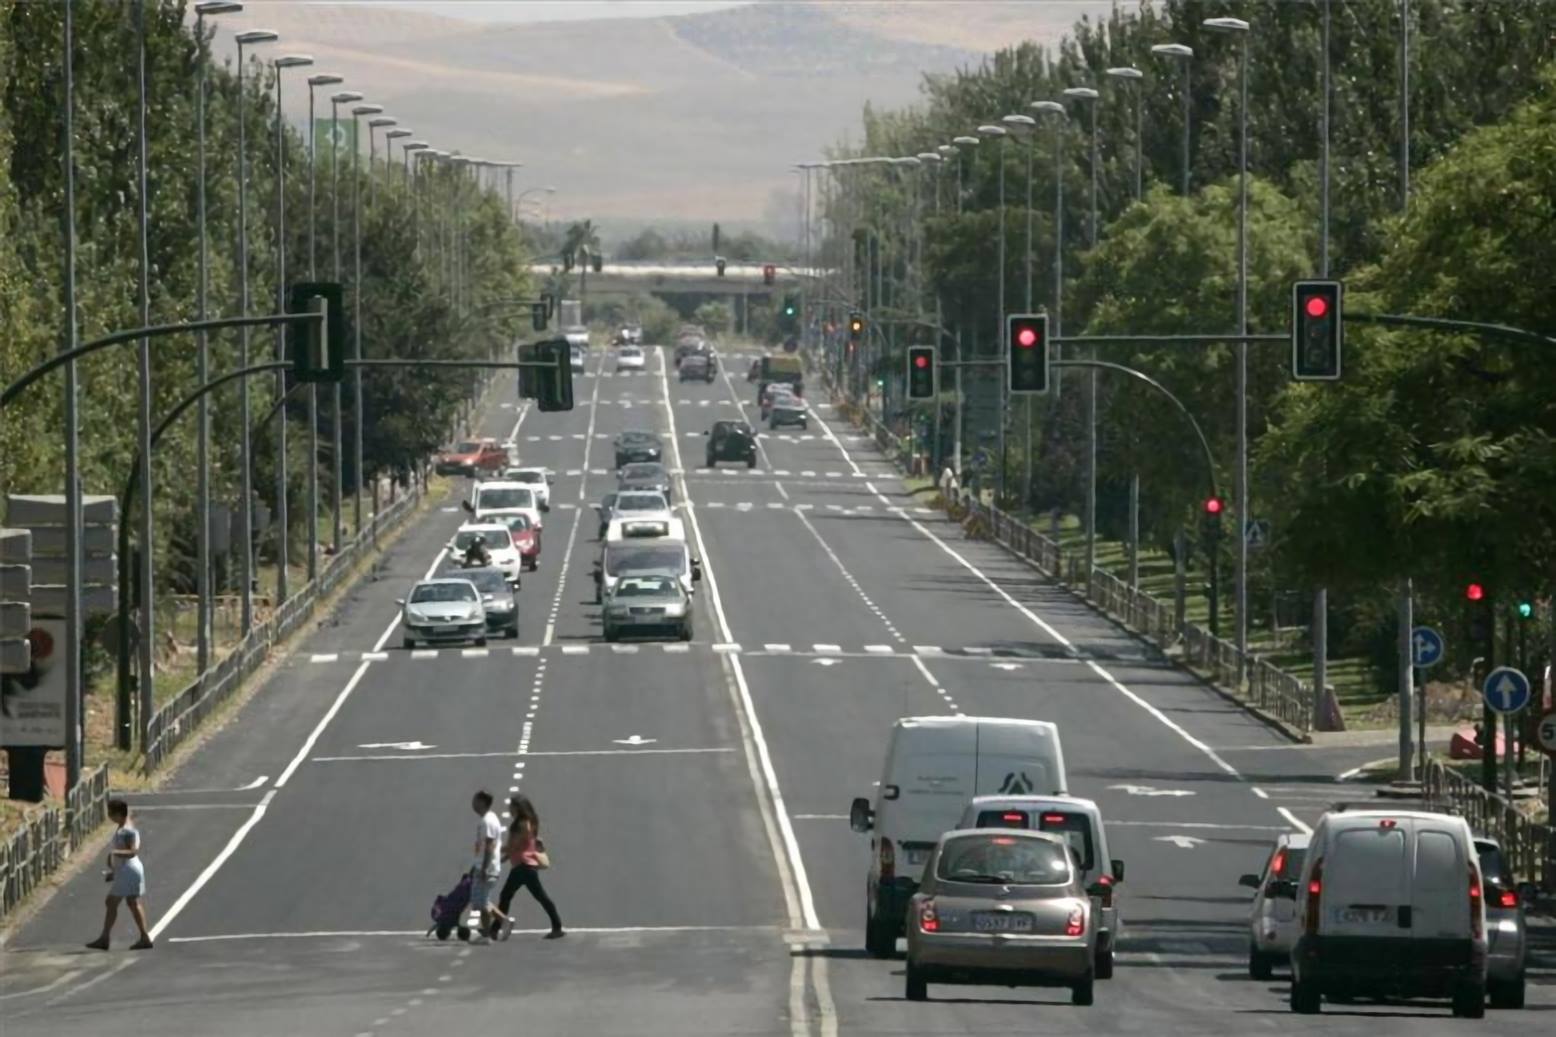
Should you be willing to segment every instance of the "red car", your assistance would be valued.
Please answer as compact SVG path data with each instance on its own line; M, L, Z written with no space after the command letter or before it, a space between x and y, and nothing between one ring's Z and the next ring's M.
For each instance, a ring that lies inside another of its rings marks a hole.
M507 514L499 518L509 527L515 548L519 551L522 566L529 571L537 570L541 547L540 531L533 527L528 516L521 514Z
M508 453L495 439L485 438L462 441L438 455L435 461L435 469L438 474L460 474L473 476L480 472L498 472L509 463Z

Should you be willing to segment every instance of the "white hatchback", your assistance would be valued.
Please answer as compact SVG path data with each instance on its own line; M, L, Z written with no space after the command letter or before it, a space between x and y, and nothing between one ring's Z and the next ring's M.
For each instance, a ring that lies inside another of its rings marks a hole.
M616 352L616 371L630 370L641 371L646 368L646 357L644 351L640 346L632 345L624 345Z
M522 483L532 488L541 511L550 511L551 484L554 480L554 473L545 467L509 467L502 472L502 480L506 482Z

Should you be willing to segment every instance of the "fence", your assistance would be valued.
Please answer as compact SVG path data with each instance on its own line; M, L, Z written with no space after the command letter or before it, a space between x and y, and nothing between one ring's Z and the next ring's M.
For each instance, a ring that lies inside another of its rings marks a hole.
M1505 857L1515 875L1532 880L1547 894L1556 894L1556 826L1536 823L1501 796L1488 792L1477 783L1460 775L1439 760L1429 760L1424 778L1423 792L1426 800L1435 807L1450 809L1464 817L1474 832L1496 839L1501 846Z
M316 586L311 583L289 599L266 621L258 625L230 652L151 715L143 766L147 774L157 768L203 721L267 659L272 646L287 637L311 617L319 601L334 589L376 542L378 536L396 527L415 507L421 492L413 486L411 491L372 516L372 520L328 562L319 575Z
M0 847L0 918L4 918L71 854L79 847L105 818L108 789L108 771L105 764L81 778L68 793L63 806L50 806L31 818Z

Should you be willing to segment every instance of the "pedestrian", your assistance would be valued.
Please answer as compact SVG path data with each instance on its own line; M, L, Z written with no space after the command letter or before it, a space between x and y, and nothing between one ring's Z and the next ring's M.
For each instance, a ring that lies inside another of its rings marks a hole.
M480 789L472 798L472 807L479 817L471 876L470 906L480 912L477 942L489 942L489 934L497 932L505 917L501 911L495 909L492 904L492 887L501 874L500 844L502 839L501 823L491 808L494 802L492 794Z
M539 835L540 825L537 811L527 796L514 795L509 803L512 820L508 831L507 854L510 864L510 870L499 899L499 910L507 920L505 935L512 929L512 917L509 911L513 897L520 888L527 888L548 917L551 928L545 939L557 939L566 936L557 908L545 890L539 872L550 865Z
M131 946L132 951L150 949L154 946L148 927L143 900L145 893L145 873L139 856L141 845L139 833L130 823L130 811L126 800L115 798L109 800L107 807L109 817L117 826L110 840L110 848L104 878L111 884L105 902L105 916L101 934L97 939L86 944L88 948L108 951L110 944L110 935L117 918L120 901L126 901L141 938Z

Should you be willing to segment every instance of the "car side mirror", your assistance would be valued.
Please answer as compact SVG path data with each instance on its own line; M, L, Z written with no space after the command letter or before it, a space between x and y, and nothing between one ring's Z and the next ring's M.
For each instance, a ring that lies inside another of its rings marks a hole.
M1125 867L1124 862L1120 859L1112 859L1110 862L1110 867L1113 880L1117 883L1123 883L1125 876Z
M1238 882L1240 886L1258 890L1261 885L1260 877L1255 874L1244 874L1239 877Z
M461 506L464 511L473 515L475 511L474 505L467 499L461 501Z
M857 797L852 801L849 813L849 822L851 830L858 833L864 833L873 829L874 812L868 799L861 797Z
M702 581L703 576L703 570L700 562L694 560L692 567L692 578L694 582Z
M405 599L396 599L396 604L399 606L404 606L406 602L405 603Z

